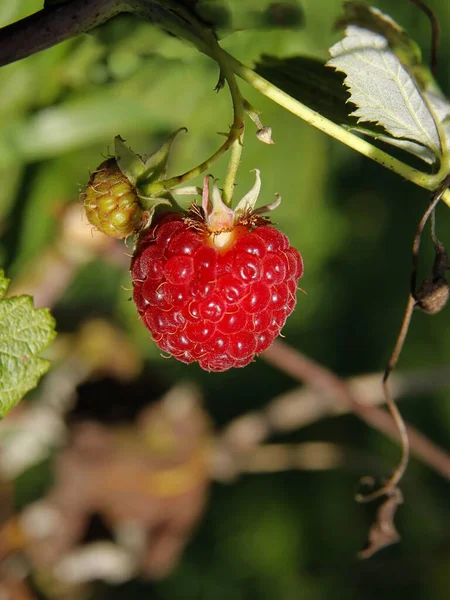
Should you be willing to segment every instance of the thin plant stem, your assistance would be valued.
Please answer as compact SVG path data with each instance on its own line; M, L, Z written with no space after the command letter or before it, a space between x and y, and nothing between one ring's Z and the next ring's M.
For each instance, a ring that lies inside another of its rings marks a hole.
M243 132L240 138L235 140L231 148L230 158L222 192L222 199L227 206L231 206L233 196L236 177L240 162L243 146Z
M390 374L397 362L404 344L409 328L416 302L412 294L410 294L401 327L394 349L388 362L382 380L383 391L385 403L398 430L401 448L401 456L400 461L393 474L383 486L373 492L366 494L357 494L355 498L359 502L369 502L384 495L391 495L402 478L407 468L409 462L410 448L410 443L406 425L396 404L391 396L388 384L388 379Z
M0 29L0 67L22 59L83 33L107 21L118 13L132 11L131 7L127 7L125 3L117 0L72 0L40 10L18 21Z
M430 222L430 230L432 242L436 250L441 244L441 243L437 237L436 234L436 218L435 211L433 211L431 215Z
M430 217L434 212L436 207L445 194L447 189L450 184L450 174L448 174L434 195L430 204L419 223L414 240L412 252L413 263L410 281L410 292L413 296L415 294L418 268L419 254L422 233L427 222Z
M153 197L157 196L174 187L190 180L200 175L210 168L218 159L226 153L233 144L234 142L238 140L242 132L243 124L238 127L232 127L226 141L222 145L214 154L200 164L184 173L165 180L155 182L147 187L147 193Z
M432 237L434 233L433 225L435 209L450 181L449 174L434 195L430 204L419 222L414 239L412 252L413 260L410 282L410 291L407 304L401 326L394 348L385 368L382 384L386 404L399 432L402 452L400 462L392 475L385 484L373 492L366 494L357 494L357 500L361 502L368 502L385 495L393 495L408 466L410 450L409 438L405 423L397 407L390 394L388 383L388 379L397 364L405 342L416 303L415 297L420 244L423 231L429 218L432 217Z
M230 148L234 148L234 153L231 158L229 172L225 181L227 198L231 202L234 180L239 162L242 144L242 137L244 130L245 109L244 102L234 72L229 63L228 56L219 45L213 33L205 28L202 24L197 21L196 17L184 8L179 8L180 13L192 26L195 32L202 41L202 51L218 63L220 71L218 90L222 79L226 80L232 100L234 120L227 138L223 145L208 159L192 169L182 174L156 183L148 187L151 195L156 195L198 176L204 172Z

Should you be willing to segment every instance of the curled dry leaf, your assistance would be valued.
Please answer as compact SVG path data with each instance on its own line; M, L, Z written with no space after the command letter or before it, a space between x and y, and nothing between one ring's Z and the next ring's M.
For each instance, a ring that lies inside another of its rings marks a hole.
M415 295L416 306L426 313L432 315L439 313L447 304L449 297L450 290L449 285L444 277L438 277L436 280L430 277L426 277Z
M393 488L390 496L386 498L377 510L376 519L372 525L369 534L368 544L363 550L359 552L358 557L362 559L368 559L380 550L399 541L400 536L394 524L394 520L398 506L403 503L403 496L400 488Z

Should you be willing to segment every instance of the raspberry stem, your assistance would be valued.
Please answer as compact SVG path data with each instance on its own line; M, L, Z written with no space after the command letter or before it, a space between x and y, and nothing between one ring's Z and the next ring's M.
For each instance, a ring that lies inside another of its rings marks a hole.
M243 146L243 141L244 133L242 133L239 139L235 140L231 148L231 153L222 193L222 201L231 208L234 189L235 181L240 162Z
M232 68L227 54L218 43L214 33L198 20L196 16L184 7L177 4L176 8L179 15L185 19L192 28L195 38L197 37L201 40L201 44L196 44L199 49L218 63L220 70L219 83L216 89L220 89L222 80L227 82L233 105L233 122L226 140L222 146L209 158L197 166L183 174L157 182L147 188L150 195L158 195L165 191L200 175L209 169L211 165L229 149L232 148L232 154L225 182L225 200L227 204L231 203L234 182L242 149L242 138L245 126L245 103L240 91L235 74Z

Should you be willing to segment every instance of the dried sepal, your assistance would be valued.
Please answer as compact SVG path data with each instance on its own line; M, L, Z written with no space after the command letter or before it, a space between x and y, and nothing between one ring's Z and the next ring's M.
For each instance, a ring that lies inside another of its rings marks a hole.
M444 277L439 277L435 279L431 277L426 277L419 288L415 296L416 302L416 307L428 314L433 315L439 313L446 305L448 301L450 293L450 289L449 285Z

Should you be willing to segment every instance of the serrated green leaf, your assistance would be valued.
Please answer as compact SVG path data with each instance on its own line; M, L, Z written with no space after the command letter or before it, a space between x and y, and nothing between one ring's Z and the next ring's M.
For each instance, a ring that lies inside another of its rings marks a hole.
M354 25L381 35L386 39L391 49L403 65L410 73L413 77L418 85L419 89L426 89L433 80L433 78L428 66L423 63L421 51L417 43L409 37L405 30L388 15L375 8L359 2L348 1L344 3L344 15L338 19L336 23L337 28L343 28L350 25Z
M428 148L438 159L442 154L439 134L435 119L426 102L419 91L413 78L390 48L387 39L379 34L352 25L346 28L346 37L331 48L330 52L333 57L327 64L346 74L345 83L349 88L351 100L359 107L351 115L358 117L358 122L374 122L382 126L392 137L410 141Z
M386 39L390 49L413 79L419 91L425 99L434 114L435 122L440 124L441 144L445 142L444 138L448 128L444 120L448 117L450 104L441 92L428 67L423 61L420 48L408 35L404 29L389 16L374 8L360 2L349 1L344 3L344 13L336 22L336 27L356 26L374 33L379 34ZM380 131L380 127L375 127L371 124L364 124L350 127L355 131L372 137L416 156L431 165L436 162L435 152L421 144L411 140L391 137L387 131ZM340 124L350 124L344 122Z
M23 397L27 392L35 387L40 379L48 370L50 366L50 362L37 356L51 343L55 336L55 322L48 309L34 308L31 296L23 296L4 298L9 282L4 276L4 272L0 269L0 321L1 325L0 334L0 418L4 417Z
M349 93L344 85L345 74L327 68L323 62L314 58L302 56L297 56L284 59L279 59L273 56L263 55L257 64L255 70L264 77L291 96L339 125L345 126L357 133L372 137L401 149L420 158L429 164L435 163L435 155L428 148L410 141L390 137L382 126L372 123L358 124L358 118L352 114L358 107L349 100Z

